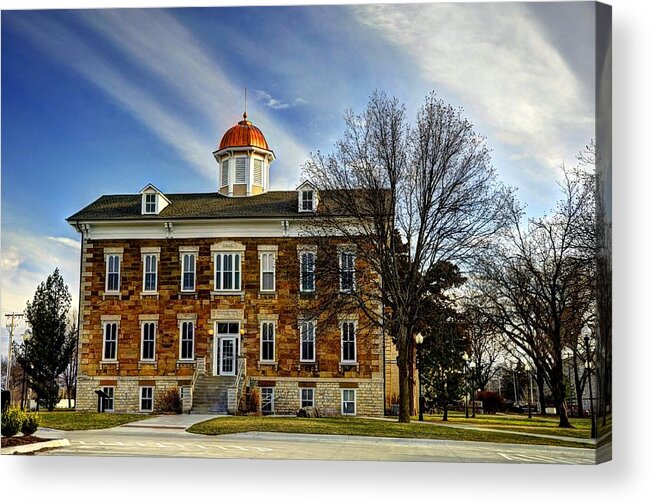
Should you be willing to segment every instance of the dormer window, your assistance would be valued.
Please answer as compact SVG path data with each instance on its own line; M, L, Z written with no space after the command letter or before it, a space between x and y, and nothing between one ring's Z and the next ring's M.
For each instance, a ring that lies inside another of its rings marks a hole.
M301 203L301 210L308 212L314 211L314 191L310 190L306 190L302 192Z
M155 192L150 194L145 194L145 213L148 214L153 214L157 213L156 210L156 196Z
M158 215L170 202L168 198L152 184L147 184L140 192L142 200L141 207L141 213L144 215Z
M299 186L297 190L298 192L298 208L299 212L316 212L318 204L318 195L315 187L308 181L306 181Z

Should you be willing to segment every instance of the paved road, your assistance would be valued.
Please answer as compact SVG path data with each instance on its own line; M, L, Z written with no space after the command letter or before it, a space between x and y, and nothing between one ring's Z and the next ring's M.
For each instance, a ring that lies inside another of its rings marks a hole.
M346 436L327 436L296 434L249 433L215 436L196 435L185 432L183 422L166 419L163 425L159 419L148 424L147 421L99 431L83 431L65 432L43 429L36 434L45 437L67 437L71 446L42 453L42 455L113 456L193 457L214 458L247 458L266 459L418 461L559 464L594 464L596 451L592 449L452 441L419 440Z

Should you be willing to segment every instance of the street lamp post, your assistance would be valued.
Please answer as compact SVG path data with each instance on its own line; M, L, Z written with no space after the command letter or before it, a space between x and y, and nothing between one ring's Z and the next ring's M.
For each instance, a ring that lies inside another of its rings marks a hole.
M470 373L471 389L472 414L472 418L476 418L475 405L475 371L476 365L474 361L469 362Z
M587 372L587 377L589 389L590 412L591 426L591 438L597 438L596 428L596 424L594 412L593 402L592 377L591 377L593 365L590 354L590 342L591 330L585 325L581 332L584 338L584 342L586 350L586 360L585 364Z
M422 388L422 351L423 335L419 333L415 335L415 340L417 347L417 364L419 383L419 421L423 423L423 418L424 400Z
M464 362L465 374L464 372L465 382L465 419L469 418L468 397L468 363L469 357L466 351L462 355Z
M529 363L525 364L525 369L528 375L530 384L529 394L528 401L528 418L530 419L532 418L532 414L531 409L533 400L532 399L532 387L533 389L532 379L531 368L529 364L527 364Z

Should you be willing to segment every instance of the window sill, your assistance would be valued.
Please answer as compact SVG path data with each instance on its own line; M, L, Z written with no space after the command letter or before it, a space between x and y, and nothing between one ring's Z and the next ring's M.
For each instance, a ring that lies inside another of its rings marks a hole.
M341 361L343 362L339 362L339 371L341 372L346 370L346 368L355 368L356 371L359 372L359 362L355 361Z
M116 298L120 300L122 299L122 293L119 291L110 291L106 292L106 291L101 293L102 299L105 300L108 298Z
M101 360L99 363L101 369L108 366L113 366L117 369L119 368L119 364L118 360Z
M263 367L265 366L269 367L273 367L276 372L278 368L278 362L276 361L258 361L257 365L257 369L260 370L262 366Z
M277 291L259 291L258 294L258 299L278 299L278 295Z
M176 367L177 369L182 366L192 366L196 365L196 360L192 360L179 359L176 363Z
M157 369L157 361L155 360L139 360L138 363L138 369L140 369L143 367L147 366L151 366L155 369Z
M309 370L314 370L312 371L317 372L319 371L319 367L317 362L315 361L300 361L298 365L298 371L301 371L302 369Z
M157 291L142 291L140 294L140 299L149 298L154 298L159 299L159 292Z
M178 294L178 299L186 298L190 298L191 297L197 300L198 296L198 295L196 290L192 291L180 291Z
M215 297L222 296L239 296L243 301L244 299L244 291L242 290L236 290L238 291L230 290L213 290L210 294L211 300L215 300Z

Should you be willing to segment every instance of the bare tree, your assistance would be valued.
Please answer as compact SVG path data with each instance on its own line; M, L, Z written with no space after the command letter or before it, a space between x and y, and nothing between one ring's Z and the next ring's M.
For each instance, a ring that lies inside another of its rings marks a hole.
M349 111L345 116L346 131L330 154L314 153L304 167L304 175L318 189L323 204L314 221L306 225L306 232L315 236L335 235L356 246L356 273L361 281L358 288L346 294L347 299L358 306L374 324L388 331L397 347L400 390L400 422L409 422L414 347L413 336L426 318L424 298L432 286L437 266L444 262L462 265L491 239L506 223L505 210L512 194L497 182L484 138L475 133L471 123L456 109L430 94L418 112L414 127L408 125L404 106L395 99L376 92L372 96L365 111L358 116Z
M531 360L550 388L560 418L559 427L570 427L567 415L566 394L563 371L563 351L569 342L590 321L594 295L594 255L585 254L583 225L593 219L594 192L586 185L578 172L564 171L564 178L561 183L562 197L555 210L550 216L529 220L528 226L522 227L520 210L514 207L512 213L513 225L506 239L496 243L490 254L481 256L476 260L478 274L475 286L480 294L477 306L482 306L483 314Z
M467 330L467 334L469 353L476 366L474 372L475 380L475 384L478 389L483 390L496 374L498 370L497 363L503 352L503 344L500 339L500 334L490 322L490 320L475 307L467 306L464 311L465 326Z
M65 342L65 353L68 357L68 363L60 377L61 386L65 389L68 402L68 408L72 408L72 400L74 396L76 404L76 392L78 345L77 312L73 310L69 318L69 322L68 335Z

